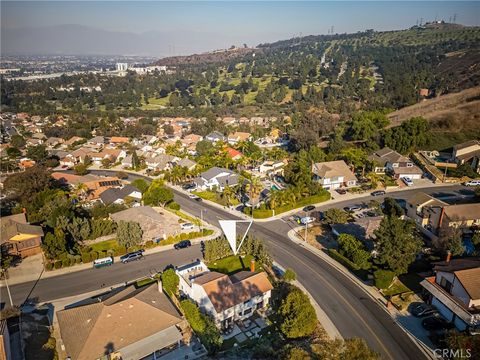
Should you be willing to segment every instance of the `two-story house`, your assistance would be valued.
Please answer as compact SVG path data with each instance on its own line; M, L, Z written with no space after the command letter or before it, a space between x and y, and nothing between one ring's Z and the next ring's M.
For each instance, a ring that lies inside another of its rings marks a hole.
M202 261L198 261L191 264L185 265L177 268L176 272L179 277L179 289L182 295L186 296L197 303L201 311L212 316L217 326L225 328L230 326L235 320L243 320L251 316L255 311L265 309L269 301L273 287L267 277L266 272L242 271L230 276L218 272L210 271Z
M391 174L395 179L404 178L415 179L419 179L422 177L423 171L413 163L410 159L387 147L386 147L373 153L369 158L375 165L374 172L382 174L385 173Z
M467 142L454 146L452 154L452 160L456 162L456 163L460 165L465 164L469 164L476 172L480 173L480 140L472 140Z
M331 161L327 162L316 163L312 165L312 172L315 180L319 182L325 189L336 189L342 187L350 187L355 186L358 180L354 174L343 160L339 160L335 161Z
M214 167L200 174L200 176L193 180L198 189L204 190L211 189L215 188L221 191L228 186L234 186L238 184L239 179L239 175L230 170L224 168Z
M0 228L1 232L0 243L2 253L21 257L22 258L41 253L41 248L42 238L44 234L41 226L30 225L26 219L25 213L21 213L3 217L0 218Z
M450 261L449 256L446 261L437 263L434 268L435 276L425 279L420 283L425 290L428 297L428 302L437 308L441 315L454 324L458 330L462 331L468 329L473 329L480 330L480 259L474 258L454 259Z
M250 133L246 132L240 132L236 131L238 132L230 133L228 136L227 140L229 144L233 145L239 143L237 142L246 141L250 141L252 137L252 136Z
M219 132L215 131L210 133L204 138L207 140L215 143L216 142L221 141L225 141L226 139L226 137L222 134Z
M449 204L439 199L433 197L422 192L418 192L411 195L406 201L406 215L414 221L419 229L425 234L431 238L438 236L441 228L446 228L450 227L459 228L465 232L469 232L471 227L476 226L480 226L480 203L460 204Z

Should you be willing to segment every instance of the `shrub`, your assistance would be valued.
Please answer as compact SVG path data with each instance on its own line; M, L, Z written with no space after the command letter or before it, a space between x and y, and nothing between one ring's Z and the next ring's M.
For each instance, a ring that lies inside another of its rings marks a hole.
M180 210L181 207L180 204L177 203L173 201L169 203L168 203L167 207L170 209L175 210Z
M91 257L90 253L82 253L81 257L82 263L87 263L91 262Z
M154 242L152 240L148 240L145 244L146 249L147 248L151 248L155 246Z
M91 251L90 253L90 257L91 261L97 260L99 257L98 258L98 253L95 251Z
M120 247L115 248L114 252L114 256L121 256L127 253L127 249L123 246L118 246Z
M296 274L292 269L288 268L289 269L286 269L283 275L283 280L287 282L293 281L296 280Z
M53 263L49 262L48 261L45 265L45 270L47 271L51 271L53 268Z
M162 282L162 286L165 292L170 296L177 293L178 291L179 279L177 274L176 274L174 269L168 269L162 273L161 278Z
M299 289L294 286L287 296L283 299L278 311L278 312L281 317L281 321L280 328L283 334L288 338L298 338L311 335L315 330L317 326L317 318L315 310L311 304L308 296Z
M56 269L60 269L62 266L62 262L60 261L56 261L54 264L54 268Z
M384 289L388 288L393 281L395 274L393 271L387 270L381 270L381 269L374 272L375 286L379 289Z
M71 261L70 258L65 258L61 261L62 267L67 267L71 265Z
M328 253L331 257L345 266L351 270L359 270L358 266L354 263L344 256L342 255L334 249L328 249Z
M80 264L82 261L82 259L80 255L76 255L74 259L75 259L75 264Z

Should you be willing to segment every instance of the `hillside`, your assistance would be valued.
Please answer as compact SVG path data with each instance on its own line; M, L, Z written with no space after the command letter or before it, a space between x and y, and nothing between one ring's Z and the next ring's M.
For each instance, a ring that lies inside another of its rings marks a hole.
M169 66L190 65L210 64L215 63L223 63L228 62L254 52L257 49L251 48L235 48L231 49L227 49L204 53L200 54L196 54L185 56L180 56L168 57L161 59L154 63L154 65L162 66L163 65Z

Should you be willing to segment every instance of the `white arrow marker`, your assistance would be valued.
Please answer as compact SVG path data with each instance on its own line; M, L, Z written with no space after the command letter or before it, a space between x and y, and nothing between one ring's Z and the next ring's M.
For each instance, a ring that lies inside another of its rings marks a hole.
M234 254L237 255L238 250L240 249L253 222L252 220L219 220L220 225ZM237 249L236 233L236 229L237 223L249 223L249 224Z

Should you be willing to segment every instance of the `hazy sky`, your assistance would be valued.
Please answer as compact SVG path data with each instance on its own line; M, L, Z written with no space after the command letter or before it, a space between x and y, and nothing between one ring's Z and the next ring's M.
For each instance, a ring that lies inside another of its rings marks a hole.
M333 25L335 33L354 32L371 28L378 30L404 29L413 25L421 18L425 20L443 19L447 21L457 13L457 22L467 25L480 25L480 2L449 1L437 2L432 1L422 2L392 1L376 2L350 1L310 2L296 1L255 2L245 1L189 2L119 1L53 1L47 2L5 1L1 0L1 30L28 27L44 27L67 24L77 24L106 30L138 33L152 31L171 33L179 32L197 34L213 37L219 43L240 45L244 41L250 45L288 38L294 35L325 34Z

